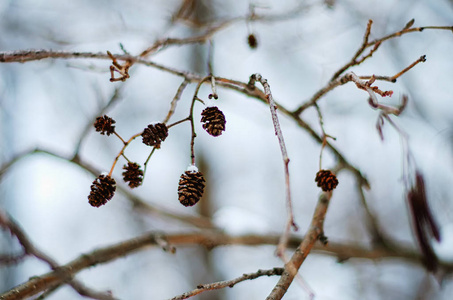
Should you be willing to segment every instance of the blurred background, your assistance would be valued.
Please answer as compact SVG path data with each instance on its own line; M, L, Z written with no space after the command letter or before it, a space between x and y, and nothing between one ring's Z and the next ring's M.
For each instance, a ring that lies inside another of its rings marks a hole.
M416 26L453 25L453 0L352 1L207 1L155 0L108 1L0 0L0 52L30 49L123 53L120 45L129 53L137 55L161 38L184 38L202 34L209 23L240 18L214 35L211 42L170 47L148 57L152 61L176 69L208 76L208 57L211 52L213 75L246 82L251 74L260 73L270 83L275 99L288 109L295 109L326 84L337 70L351 59L361 44L368 20L373 19L371 40L402 29L413 17ZM0 64L0 164L4 165L19 154L38 148L69 158L79 149L80 159L102 171L109 171L122 146L120 139L101 135L88 125L114 97L104 113L116 120L116 131L125 139L141 131L150 123L163 120L183 78L143 65L134 65L126 82L109 82L111 61L106 59L47 59L33 62ZM197 164L207 179L206 193L198 205L190 208L182 207L177 198L178 179L190 163L190 125L186 122L171 128L168 138L150 160L143 185L131 192L153 206L178 215L206 216L220 229L230 234L281 234L286 223L285 189L282 159L268 107L262 103L237 92L219 87L217 104L227 117L226 130L218 139L208 135L197 122L195 148ZM90 206L87 199L94 176L79 166L51 155L37 153L20 159L2 175L0 185L0 206L22 226L36 246L63 264L86 252L152 231L171 232L192 232L200 229L157 213L150 214L135 208L123 193L118 192L108 204L97 209ZM378 82L380 89L394 91L393 97L380 100L389 105L398 105L403 94L409 95L408 107L402 115L392 119L409 135L409 144L417 165L425 177L429 203L441 229L442 243L434 245L441 262L453 263L453 209L451 185L453 181L453 112L451 87L453 78L453 33L445 30L425 30L386 41L370 59L351 70L360 75L394 75L424 54L427 59L393 83ZM381 141L375 127L379 113L367 104L367 94L348 83L326 95L319 103L327 133L337 138L331 143L369 179L371 187L365 194L369 208L384 234L394 243L418 249L407 208L402 173L403 156L400 137L387 123L383 131L385 139ZM282 261L275 256L275 246L225 246L208 251L201 247L178 248L175 255L154 247L78 273L77 278L95 290L110 290L119 299L167 299L193 289L199 284L231 279L257 270L283 266ZM453 284L450 274L444 275L442 284L421 265L398 259L369 260L352 258L340 264L335 257L311 253L299 271L318 299L451 299ZM320 191L313 181L319 166L320 144L288 118L280 114L280 120L289 156L295 220L301 229L295 235L302 236L308 228ZM340 183L334 192L324 228L329 241L368 247L372 239L353 175L345 170L337 175ZM204 293L192 299L264 299L276 284L278 277L263 277L222 290ZM17 264L0 268L0 293L47 271L49 267L32 256ZM184 91L170 123L187 117L196 84L190 84ZM138 139L125 151L128 157L142 165L151 150ZM21 250L17 240L4 230L0 234L0 253L14 253ZM301 116L316 132L321 133L316 109L310 108ZM284 299L308 299L307 293L295 280ZM66 285L48 299L81 299L79 295ZM334 168L337 159L328 149L323 154L323 168ZM126 186L120 179L125 160L121 158L113 174L119 185ZM256 14L270 17L260 21L246 21L252 5ZM258 47L252 50L247 43L248 34L256 35ZM206 100L211 91L208 85L202 87L198 97ZM190 7L182 18L174 19L184 2ZM196 119L203 107L199 102L195 107Z

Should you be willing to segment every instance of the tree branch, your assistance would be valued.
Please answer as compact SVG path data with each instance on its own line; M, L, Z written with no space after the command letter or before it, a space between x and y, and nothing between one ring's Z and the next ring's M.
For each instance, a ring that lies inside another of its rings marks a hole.
M281 276L284 270L283 268L275 268L267 270L258 270L257 272L245 274L237 278L231 280L223 281L207 284L200 285L195 289L191 291L175 297L174 297L169 300L179 300L186 299L199 294L206 291L225 288L228 287L232 288L238 283L247 280L252 280L262 276Z
M321 194L314 213L310 227L299 246L295 251L289 262L285 263L285 269L279 281L266 299L269 300L276 300L282 298L291 284L300 267L321 235L323 235L323 227L324 221L332 194L332 191Z
M106 263L151 246L160 247L164 239L167 248L169 244L176 247L199 245L211 249L221 246L230 245L258 246L265 245L278 245L280 235L252 235L232 236L216 231L209 230L194 233L171 234L167 235L161 233L153 232L106 247L83 254L70 262L48 273L30 278L28 281L0 295L0 299L5 300L21 299L35 295L56 285L62 284L82 270L92 266ZM384 247L371 249L367 247L330 242L327 246L314 244L319 234L328 204L328 196L323 194L319 200L311 227L306 236L302 239L295 237L289 239L288 246L293 248L299 246L295 253L297 259L292 259L290 263L285 266L285 271L281 277L288 283L290 273L287 271L295 267L295 262L302 263L310 250L317 251L325 255L333 255L343 262L352 258L362 258L382 261L386 258L397 258L422 266L422 256L410 247L401 245L401 243L391 243L399 246L391 248ZM453 272L453 263L440 261L438 266L445 274Z

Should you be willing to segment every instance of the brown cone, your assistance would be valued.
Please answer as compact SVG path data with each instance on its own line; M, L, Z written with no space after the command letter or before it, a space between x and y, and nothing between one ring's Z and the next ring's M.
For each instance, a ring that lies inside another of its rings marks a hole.
M258 42L256 36L254 34L250 34L248 37L248 43L250 48L252 49L256 49L258 45Z
M222 111L219 110L218 107L212 106L214 107L208 107L203 110L201 114L202 116L201 122L204 123L202 126L209 134L216 137L217 136L221 135L225 130L225 126L226 122L225 117Z
M330 191L336 188L337 184L338 186L338 181L334 173L329 170L319 170L316 175L315 182L317 182L317 186L322 188L323 191Z
M178 197L181 204L185 206L192 206L196 204L202 197L205 185L205 180L201 172L193 172L187 171L181 175L179 183L178 192Z
M107 203L114 195L116 188L116 183L114 179L107 175L99 175L93 182L91 186L91 191L88 197L90 205L94 207L99 207Z
M146 128L144 130L142 134L142 142L147 145L150 146L155 146L156 148L160 148L161 143L165 140L168 135L168 130L167 126L163 123L158 123L156 124L151 124Z
M114 120L106 115L104 115L104 116L96 118L96 120L94 124L95 129L102 134L102 135L107 134L108 136L114 132L114 130L115 126L112 125L116 122Z
M137 163L134 163L128 162L128 165L124 165L123 169L126 170L121 174L123 175L123 179L125 182L129 182L128 184L130 188L135 188L141 185L143 178L144 174L140 167Z

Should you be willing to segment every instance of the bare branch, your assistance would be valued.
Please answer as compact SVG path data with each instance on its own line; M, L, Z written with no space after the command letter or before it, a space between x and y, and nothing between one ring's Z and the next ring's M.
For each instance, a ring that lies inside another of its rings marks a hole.
M19 225L13 220L11 216L7 215L3 210L0 210L0 226L10 231L12 235L16 237L23 248L25 254L32 255L42 261L48 264L54 270L58 268L59 264L49 256L43 252L38 249L31 241L26 234ZM69 278L69 285L76 291L80 294L94 299L105 300L113 300L115 299L112 295L105 293L94 291L86 287L80 282L74 279Z
M200 285L195 289L191 291L175 297L171 298L171 300L179 300L186 299L199 294L206 291L225 288L228 287L232 288L238 283L247 280L253 280L260 277L265 276L281 276L284 270L283 268L275 268L267 270L258 270L257 272L245 274L237 278L230 280L226 281L222 281L213 283Z
M324 221L332 194L332 191L322 193L316 206L310 227L307 232L301 243L294 253L289 262L285 263L285 271L276 285L270 294L266 299L269 300L276 300L282 298L291 284L300 267L312 249L316 242L324 233L323 227Z
M274 100L271 92L270 87L266 79L262 78L261 74L253 74L250 78L248 85L249 88L253 88L256 81L260 82L264 89L265 96L268 102L270 109L273 123L275 131L275 135L277 136L279 143L283 160L285 173L285 178L286 200L288 216L287 221L284 232L282 235L277 251L277 256L283 256L289 236L291 227L293 227L297 232L298 228L294 221L294 217L293 212L291 194L290 184L289 163L289 159L283 136L277 114L277 106Z
M81 255L72 261L48 273L30 278L28 281L0 295L0 299L5 300L20 299L34 295L56 285L61 284L82 270L95 265L103 264L145 248L152 246L161 246L159 239L163 239L169 244L175 247L199 245L211 249L215 247L229 245L244 245L248 246L267 245L277 245L281 236L273 235L252 235L232 236L216 231L209 230L193 233L186 233L165 235L159 232L151 232L135 238L128 240ZM290 237L288 247L298 247L291 260L285 267L281 280L285 277L284 282L289 286L289 275L288 270L294 270L298 263L301 264L311 250L317 251L321 253L338 257L342 262L352 258L363 258L381 261L385 258L399 258L421 266L423 257L410 247L404 246L400 243L394 243L397 247L387 248L383 247L372 249L365 247L329 242L328 246L320 245L314 245L322 229L322 225L328 205L328 195L322 194L316 208L312 223L307 234L303 239ZM439 261L439 268L446 273L453 273L453 264L447 262Z
M143 212L181 221L201 228L214 228L213 224L208 220L202 217L176 214L164 209L148 203L144 200L130 192L129 190L119 185L117 187L118 191L125 195L128 200L130 201L134 208ZM99 175L102 171L97 168L84 161L79 157L72 158L52 151L38 148L20 153L14 157L8 162L1 166L0 171L0 177L3 174L16 163L26 156L37 154L45 154L58 159L73 163L85 170L91 173L95 177Z

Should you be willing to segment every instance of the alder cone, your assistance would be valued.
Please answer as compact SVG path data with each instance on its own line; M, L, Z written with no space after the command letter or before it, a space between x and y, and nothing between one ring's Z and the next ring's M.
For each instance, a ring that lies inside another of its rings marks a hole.
M156 148L160 148L161 142L162 142L167 138L168 134L168 130L167 126L163 123L159 123L155 124L151 124L146 128L144 130L142 134L142 142L147 145L150 146L155 146Z
M225 126L226 122L225 117L222 111L217 108L219 107L213 106L212 107L208 107L203 110L201 114L202 116L201 122L204 123L202 126L209 134L215 137L221 135L225 130Z
M249 47L252 49L256 49L258 46L258 42L256 36L254 34L250 34L247 39Z
M324 191L330 191L334 189L335 189L338 184L338 180L333 172L329 170L319 170L316 175L315 182L317 182L317 186L322 188L321 189Z
M99 207L107 203L114 195L116 188L116 184L115 180L111 177L107 175L99 175L93 182L91 186L91 191L88 197L89 203L94 207Z
M94 126L97 132L100 132L102 135L107 134L107 136L115 132L115 126L112 125L117 122L114 120L106 115L103 116L99 117L97 117L94 125Z
M126 183L127 181L130 188L135 188L141 185L143 180L144 173L140 168L140 166L136 163L134 163L128 162L128 165L124 165L123 168L125 171L122 173L124 182L125 181Z
M195 172L187 171L181 175L178 188L178 198L181 204L187 207L195 205L201 198L203 194L205 185L205 180L201 172Z

